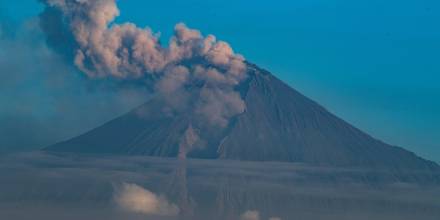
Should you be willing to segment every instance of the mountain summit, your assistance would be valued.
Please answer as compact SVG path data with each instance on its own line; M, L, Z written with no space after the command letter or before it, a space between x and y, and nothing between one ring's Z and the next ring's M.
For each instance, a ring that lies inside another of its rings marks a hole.
M101 154L140 155L167 157L184 157L212 159L231 159L238 160L298 162L316 165L342 166L376 168L432 170L436 170L440 167L433 162L425 160L402 148L389 145L373 138L332 114L318 104L304 96L284 83L268 72L248 63L248 79L241 83L237 88L246 104L246 111L231 118L226 126L222 127L197 120L190 106L176 111L168 110L163 97L156 97L126 114L82 135L46 148L47 151Z

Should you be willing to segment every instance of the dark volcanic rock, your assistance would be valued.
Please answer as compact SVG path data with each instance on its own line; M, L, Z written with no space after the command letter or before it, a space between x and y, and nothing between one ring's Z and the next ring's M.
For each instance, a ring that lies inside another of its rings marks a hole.
M268 72L253 65L249 65L249 78L238 89L241 93L246 104L246 111L230 120L229 127L221 128L208 125L196 120L191 109L183 109L177 112L168 111L164 101L159 97L153 99L130 112L80 136L67 141L56 144L45 149L49 151L102 154L143 155L167 157L176 157L179 153L179 145L188 128L194 129L200 138L188 156L195 158L215 158L260 161L279 161L300 162L318 165L347 166L355 166L373 168L384 168L398 170L416 169L427 170L438 170L439 166L399 147L391 146L373 138L335 116L318 104L304 96L281 81Z

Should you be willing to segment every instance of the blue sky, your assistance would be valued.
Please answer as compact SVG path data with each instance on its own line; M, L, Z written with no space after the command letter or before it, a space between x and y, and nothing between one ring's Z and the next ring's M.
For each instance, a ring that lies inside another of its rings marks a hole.
M249 60L269 70L293 87L315 100L337 115L372 135L391 144L402 146L427 158L440 162L440 2L433 0L391 0L387 1L373 0L350 1L336 0L303 0L297 1L283 0L261 1L239 0L213 0L209 1L195 0L149 1L119 0L121 14L117 22L130 21L140 26L150 26L155 32L161 32L164 40L169 36L175 23L182 21L206 34L211 33L231 44L236 51L242 54ZM36 0L8 1L0 0L0 12L18 23L33 17L41 11L41 7Z

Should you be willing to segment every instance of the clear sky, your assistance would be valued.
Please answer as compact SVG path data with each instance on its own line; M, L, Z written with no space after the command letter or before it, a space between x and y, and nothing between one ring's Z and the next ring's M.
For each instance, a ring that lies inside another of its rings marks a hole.
M140 26L148 26L157 32L161 32L165 40L169 36L175 23L182 21L206 34L211 33L231 44L236 51L244 55L246 59L270 71L296 89L318 102L337 115L375 137L391 144L402 146L426 158L440 161L440 2L436 0L361 0L357 1L341 0L274 0L270 1L248 0L178 0L148 1L120 0L121 17L117 21L131 21ZM18 23L36 16L43 8L34 0L12 1L0 0L0 19L6 16Z

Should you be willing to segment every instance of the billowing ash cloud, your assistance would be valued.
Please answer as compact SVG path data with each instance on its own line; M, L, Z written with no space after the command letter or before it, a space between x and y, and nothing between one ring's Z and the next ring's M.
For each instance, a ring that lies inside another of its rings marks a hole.
M232 49L226 42L218 41L211 35L205 37L197 30L191 29L181 23L176 25L168 46L162 46L159 41L159 35L148 28L140 28L131 23L118 24L112 23L119 13L115 0L42 0L47 7L41 17L43 26L47 33L49 41L59 41L50 43L59 47L69 41L74 40L73 46L69 43L67 47L76 66L90 78L109 78L126 81L146 80L148 85L155 91L165 96L171 107L178 109L190 102L185 88L197 85L202 88L196 102L191 102L195 107L195 113L214 125L226 126L229 118L244 111L245 105L239 93L235 91L234 87L246 78L246 67L243 56L234 53ZM53 34L68 30L67 34Z
M177 216L179 212L179 208L174 204L170 203L165 197L157 195L135 184L124 183L116 192L114 199L117 205L122 209L126 211L136 213L149 215L166 216Z

